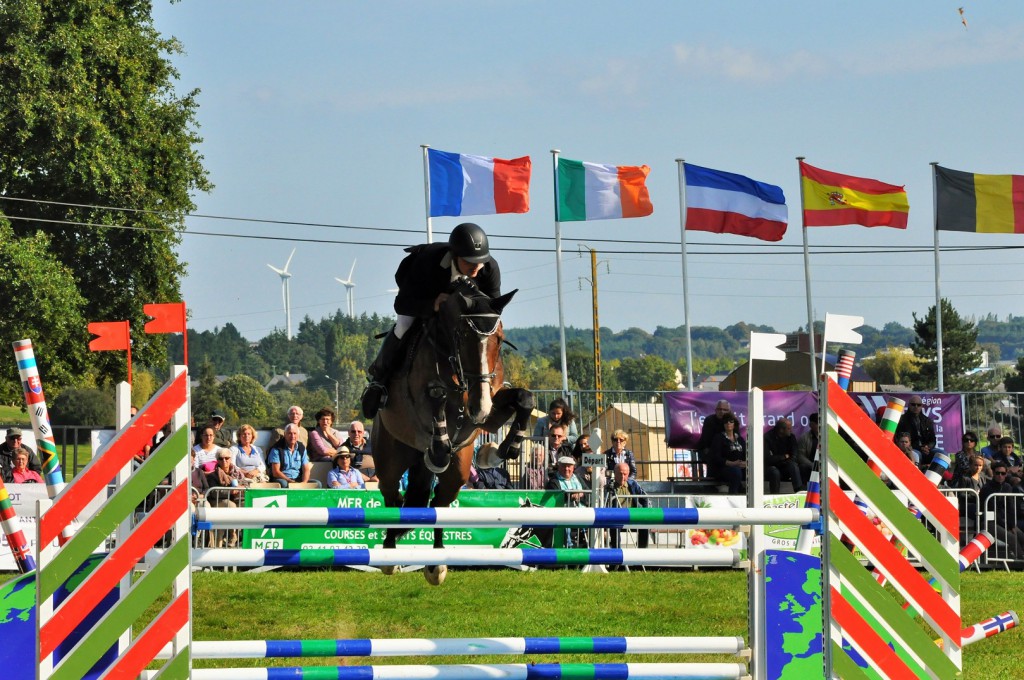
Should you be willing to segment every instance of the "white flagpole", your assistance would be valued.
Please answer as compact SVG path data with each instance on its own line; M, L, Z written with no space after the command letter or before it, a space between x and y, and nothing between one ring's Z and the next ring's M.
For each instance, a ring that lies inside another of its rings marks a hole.
M686 340L687 389L693 391L693 370L689 313L687 256L686 233L685 227L687 210L686 206L685 183L685 164L683 158L676 159L678 169L680 216L682 270L684 321Z
M429 160L428 153L429 145L421 145L423 159L424 175L425 203L426 225L427 243L433 243L432 230L431 211L430 190L429 167Z
M809 251L807 233L807 229L804 218L804 202L803 177L799 169L799 163L803 161L806 157L797 157L798 163L798 178L800 183L801 213L801 219L803 243L803 252L806 296L811 374L811 384L812 390L817 391L817 379L815 357L814 323L809 260Z
M933 178L934 249L935 295L935 310L936 348L938 388L939 393L944 391L943 359L941 303L940 282L940 258L937 195L937 169L938 162L932 162Z
M559 205L558 158L560 150L552 149L554 183L555 233L556 275L557 286L558 312L560 339L560 351L563 395L568 396L567 358L563 304L563 294L561 258L562 253Z

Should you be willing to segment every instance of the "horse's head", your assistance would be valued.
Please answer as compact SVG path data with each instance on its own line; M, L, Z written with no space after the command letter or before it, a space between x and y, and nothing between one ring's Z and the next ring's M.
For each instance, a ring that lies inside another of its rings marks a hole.
M482 423L491 412L491 395L501 387L504 377L500 351L504 337L500 314L517 291L513 291L497 298L492 298L480 292L469 278L453 281L448 298L439 310L439 332L446 336L443 346L449 352L454 382L467 392L466 406L473 424Z

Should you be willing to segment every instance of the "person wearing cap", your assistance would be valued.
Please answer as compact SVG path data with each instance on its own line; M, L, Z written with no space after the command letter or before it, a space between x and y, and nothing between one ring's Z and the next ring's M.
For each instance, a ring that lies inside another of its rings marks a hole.
M334 467L328 473L328 487L336 489L365 489L365 483L359 471L352 467L352 454L347 447L341 446L334 459Z
M498 444L491 442L487 442L480 447L476 454L476 468L478 477L474 488L481 489L512 489L513 487L509 474L503 466L503 462L498 453Z
M564 492L566 505L573 507L579 506L584 496L582 484L575 474L576 461L569 455L558 457L556 464L556 473L549 478L545 488L549 490ZM586 547L586 532L579 529L571 529L566 531L567 547Z
M233 435L232 431L223 427L225 422L225 416L220 410L215 410L210 414L208 422L196 432L196 436L194 444L199 445L203 444L202 439L202 431L207 427L214 429L214 444L220 447L229 448L234 444Z
M398 291L394 304L398 319L383 341L378 355L368 370L368 384L361 398L361 405L365 417L372 420L380 408L386 407L387 397L386 385L401 354L402 339L417 319L427 319L434 315L448 296L447 291L453 282L465 278L471 279L481 293L493 298L500 296L500 269L490 253L487 235L479 225L469 222L456 225L446 242L422 244L405 249L408 254L400 264L395 275Z
M14 455L15 450L23 447L29 454L28 469L41 474L42 470L40 459L31 448L22 444L23 434L21 428L13 427L7 430L5 441L0 446L0 475L5 483L13 483Z

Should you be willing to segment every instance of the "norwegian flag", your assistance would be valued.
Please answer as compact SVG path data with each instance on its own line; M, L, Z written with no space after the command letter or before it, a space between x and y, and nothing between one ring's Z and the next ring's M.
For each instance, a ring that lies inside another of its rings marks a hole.
M1016 622L1011 612L1005 612L977 624L985 631L987 637L1000 633L1015 626Z

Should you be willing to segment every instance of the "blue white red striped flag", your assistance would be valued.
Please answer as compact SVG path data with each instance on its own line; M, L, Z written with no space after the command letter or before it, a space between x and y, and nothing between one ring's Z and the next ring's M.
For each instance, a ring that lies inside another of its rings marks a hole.
M783 191L780 187L757 181L741 175L711 169L686 163L684 167L687 206L685 229L750 236L768 241L777 241L782 239L788 225L788 212Z
M447 216L482 215L505 213L524 213L529 211L529 188L531 168L531 161L529 156L509 160L462 154L428 149L428 166L430 193L430 217Z

